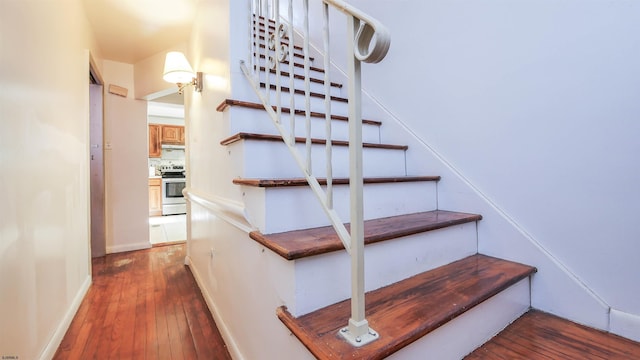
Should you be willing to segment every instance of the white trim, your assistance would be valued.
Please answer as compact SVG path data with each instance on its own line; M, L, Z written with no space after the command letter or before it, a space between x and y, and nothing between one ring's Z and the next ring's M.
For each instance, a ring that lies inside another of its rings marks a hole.
M92 283L91 275L88 275L78 291L64 316L58 325L50 340L47 344L39 358L42 359L52 359L61 343L84 298L86 295Z
M616 309L611 309L610 314L610 327L609 331L617 335L630 339L634 341L640 342L640 315L636 314L627 313Z
M106 253L108 254L124 252L152 248L151 243L147 241L148 242L143 242L131 244L127 244L112 246L108 246L106 249Z
M207 306L215 321L217 327L224 340L232 358L236 360L244 360L245 358L242 354L228 327L215 304L195 266L193 266L190 256L185 256L185 265L189 266L190 269L207 305Z
M249 233L257 229L250 220L243 203L224 198L217 196L207 196L194 190L191 188L184 188L183 193L186 200L199 204L212 212L217 216L223 220L245 232Z

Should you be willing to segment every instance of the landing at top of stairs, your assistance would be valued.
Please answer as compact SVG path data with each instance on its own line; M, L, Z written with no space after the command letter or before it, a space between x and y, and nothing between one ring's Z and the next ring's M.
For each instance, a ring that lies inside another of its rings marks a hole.
M537 270L533 267L478 254L426 272L366 294L366 316L371 328L377 331L380 338L359 348L352 347L338 335L338 330L346 325L350 316L350 299L326 307L305 315L295 318L283 307L277 308L277 314L280 319L318 359L381 359L399 350L493 296L531 275Z
M365 237L365 244L369 244L451 226L480 220L483 216L479 215L439 210L396 216L365 221L364 225ZM257 231L251 232L250 237L288 260L293 260L344 249L343 245L332 226L327 226L316 228L299 230L281 233L265 235Z

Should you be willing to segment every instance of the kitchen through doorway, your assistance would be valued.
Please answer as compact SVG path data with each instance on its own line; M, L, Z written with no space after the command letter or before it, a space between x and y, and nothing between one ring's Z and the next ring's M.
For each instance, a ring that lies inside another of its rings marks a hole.
M184 107L182 103L162 102L162 98L149 101L147 110L149 153L148 163L149 169L149 238L152 246L186 241L187 236L186 223L186 202L182 194L186 181L184 114ZM183 101L180 96L179 101Z

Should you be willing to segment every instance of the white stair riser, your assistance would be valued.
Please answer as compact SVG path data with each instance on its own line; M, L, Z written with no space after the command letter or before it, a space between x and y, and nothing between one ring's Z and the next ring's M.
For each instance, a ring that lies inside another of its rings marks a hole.
M223 115L228 122L229 129L226 134L231 135L242 132L279 135L277 130L268 114L263 110L254 109L235 106L227 110ZM362 132L363 142L370 143L380 143L380 125L363 124ZM337 140L348 141L348 122L340 120L332 120L332 139ZM326 139L325 118L311 117L311 138ZM295 130L296 137L306 137L306 120L304 115L296 115ZM282 125L289 134L290 127L290 113L282 113Z
M477 241L476 224L473 222L452 227L413 235L365 246L365 267L366 291L374 290L449 263L477 253ZM350 260L346 251L339 251L318 256L295 260L295 316L300 316L350 297Z
M331 101L331 114L336 115L348 116L348 103L339 101ZM324 98L314 97L310 97L309 101L309 105L312 112L326 113L325 109ZM300 109L306 109L306 102L305 95L294 93L293 98L294 98L295 108ZM281 92L280 101L281 106L285 107L289 107L291 95L289 92ZM271 104L277 104L277 94L276 90L270 90L269 93ZM264 91L264 87L260 89Z
M232 160L242 168L238 175L247 178L287 178L304 176L285 144L279 141L243 140L229 145L228 150ZM405 163L405 151L364 147L363 152L363 172L365 177L402 176L406 174ZM333 146L333 178L348 177L348 146ZM311 158L313 174L318 177L325 177L327 172L326 163L325 144L312 144ZM305 143L297 143L296 148L304 160L306 156Z
M480 304L392 355L386 359L391 360L435 359L442 360L457 360L461 359L490 339L530 309L530 279L526 278Z
M268 234L331 225L312 191L307 186L264 188L243 186L246 208L253 223L263 234ZM432 210L436 209L436 182L407 182L398 183L365 184L363 189L365 207L364 212L364 219L372 219ZM349 222L349 190L347 185L334 185L334 209L344 222Z

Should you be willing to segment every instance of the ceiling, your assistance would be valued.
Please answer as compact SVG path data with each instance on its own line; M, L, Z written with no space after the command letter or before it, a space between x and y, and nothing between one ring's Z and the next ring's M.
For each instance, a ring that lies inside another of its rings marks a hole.
M99 48L104 59L133 64L176 45L188 42L195 13L196 0L84 0L85 11L94 33Z

